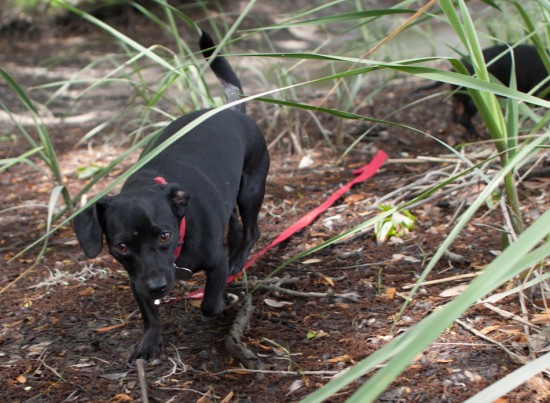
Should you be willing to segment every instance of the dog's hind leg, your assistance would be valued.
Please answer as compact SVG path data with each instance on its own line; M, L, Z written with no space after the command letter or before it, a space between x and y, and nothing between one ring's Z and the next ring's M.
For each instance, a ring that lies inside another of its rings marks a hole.
M238 248L232 251L230 262L230 273L235 274L241 271L248 256L254 244L260 236L257 220L262 205L265 189L265 174L261 172L255 172L251 174L245 172L241 179L241 186L237 201L240 216L242 224L242 238Z
M227 239L229 262L229 268L233 267L235 261L238 257L239 251L243 236L243 230L239 218L239 214L237 208L235 208L230 218L228 228Z

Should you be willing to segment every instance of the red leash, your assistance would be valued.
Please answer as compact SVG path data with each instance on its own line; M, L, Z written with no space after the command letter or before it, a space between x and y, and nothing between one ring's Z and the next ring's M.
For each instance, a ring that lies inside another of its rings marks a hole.
M331 205L356 184L363 182L371 177L376 173L386 160L388 156L385 152L379 150L371 161L360 168L353 171L353 175L358 175L352 180L332 194L325 202L312 210L287 229L268 245L254 255L245 265L242 271L238 274L229 276L226 283L232 282L236 278L240 276L261 257L269 250L287 239L313 222L317 217L328 209ZM203 298L204 293L204 289L199 289L189 293L182 297L172 298L161 303L164 304L176 302L186 299L198 299Z

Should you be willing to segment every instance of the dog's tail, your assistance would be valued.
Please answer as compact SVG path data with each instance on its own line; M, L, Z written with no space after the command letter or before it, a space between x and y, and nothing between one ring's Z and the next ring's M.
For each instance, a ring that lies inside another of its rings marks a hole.
M243 93L242 87L240 81L236 75L228 61L223 56L217 56L212 60L210 60L210 67L222 84L229 103L240 99L239 95ZM207 59L214 53L215 45L210 35L203 31L199 43L200 48L204 57ZM234 109L246 114L246 106L242 103L234 107Z

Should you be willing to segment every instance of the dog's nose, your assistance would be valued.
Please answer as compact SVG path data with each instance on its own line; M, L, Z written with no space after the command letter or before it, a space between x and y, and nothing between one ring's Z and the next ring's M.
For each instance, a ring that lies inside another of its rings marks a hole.
M159 298L163 296L164 296L167 291L168 287L166 280L159 280L155 281L148 281L147 284L148 291L150 295L154 298Z

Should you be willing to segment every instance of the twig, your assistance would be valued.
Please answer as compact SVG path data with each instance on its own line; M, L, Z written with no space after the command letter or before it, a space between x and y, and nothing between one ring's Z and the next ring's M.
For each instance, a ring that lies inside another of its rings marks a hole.
M221 397L222 396L215 395L213 394L212 389L209 389L205 392L201 392L197 390L190 388L167 387L166 387L159 387L158 390L172 391L187 392L191 392L199 395L203 397L211 397L214 399L220 399Z
M143 403L149 403L148 395L147 390L147 384L144 366L144 360L140 358L136 360L136 363L139 381L141 390L142 398Z
M485 335L458 319L454 321L472 333L476 336L497 346L505 352L515 361L521 364L526 364L527 360L523 357L513 352L506 347L501 343Z
M519 316L504 310L493 305L488 303L483 303L483 306L497 313L503 317L508 319L512 319L521 323L527 326L532 327L536 329L540 329L540 327Z
M50 366L46 364L45 359L42 359L41 361L45 368L49 369L50 371L54 373L54 375L58 377L60 379L65 382L67 382L67 381L57 370Z
M419 286L423 286L443 283L455 281L470 278L475 277L479 274L477 273L472 273L468 274L453 276L441 279L426 281L419 284ZM417 284L407 284L402 287L402 289L411 289Z
M316 375L323 376L332 376L338 374L346 369L338 370L302 371L296 371L280 370L282 371L274 370L265 370L242 368L235 369L227 369L214 374L218 376L223 375L229 373L244 373L242 372L251 373L270 374L290 376ZM375 367L378 368L383 367L380 365Z
M301 279L297 277L282 277L284 278L276 277L272 277L270 278L257 280L247 281L234 281L229 284L230 287L237 286L235 287L246 286L259 286L261 287L267 284L275 284L279 285L286 284L293 284L298 282Z
M247 295L240 310L239 311L228 334L225 338L225 346L228 352L242 363L248 368L255 369L263 369L264 366L260 359L241 342L241 337L245 329L249 324L253 309L252 299L250 295Z
M310 298L317 298L334 297L348 299L354 302L358 302L360 298L360 294L353 292L344 293L340 294L332 292L325 293L317 292L304 292L292 290L275 285L271 285L260 285L261 288L284 293L294 296Z

